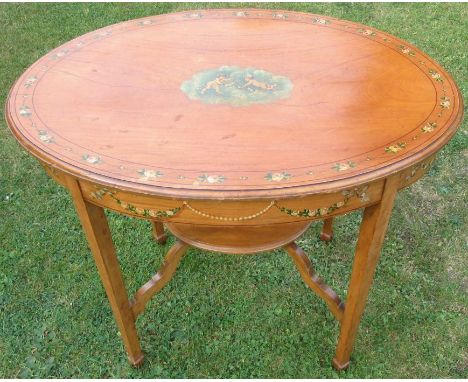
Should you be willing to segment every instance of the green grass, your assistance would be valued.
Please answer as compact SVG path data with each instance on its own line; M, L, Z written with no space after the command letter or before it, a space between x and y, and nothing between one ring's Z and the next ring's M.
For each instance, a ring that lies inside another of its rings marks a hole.
M303 285L289 258L281 250L255 256L238 257L191 250L173 280L150 304L137 323L147 361L139 370L128 366L112 315L68 193L48 178L36 160L21 149L6 127L2 113L0 120L0 377L294 377L298 378L315 377L468 377L468 299L467 174L468 138L465 124L440 154L434 168L421 181L399 194L349 371L337 373L330 366L339 327L322 302ZM40 56L69 39L97 28L131 18L193 8L240 6L236 4L0 4L0 104L4 103L8 90L19 75ZM376 27L413 43L433 57L452 73L466 98L468 91L467 61L468 19L466 4L344 4L284 3L241 5L307 11L353 20ZM109 213L110 223L126 280L132 293L149 278L173 240L161 248L151 240L149 223ZM353 213L337 220L335 240L329 245L318 240L319 225L315 223L300 241L326 280L343 296L349 275L360 217L360 213Z

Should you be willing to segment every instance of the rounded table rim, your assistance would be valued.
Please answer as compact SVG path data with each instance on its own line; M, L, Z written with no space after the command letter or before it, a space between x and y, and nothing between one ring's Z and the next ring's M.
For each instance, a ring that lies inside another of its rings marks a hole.
M280 9L250 8L206 8L208 9L189 10L151 15L110 24L75 37L58 46L36 60L24 70L10 88L4 107L7 125L20 144L35 157L46 164L79 179L83 179L107 187L111 187L125 191L174 199L189 199L212 200L227 199L231 200L252 199L276 199L302 197L307 195L333 192L386 178L391 175L404 170L436 153L453 137L462 121L464 112L464 104L462 95L459 88L448 71L434 59L412 44L398 37L373 27L372 29L381 33L395 38L419 53L430 58L431 62L437 65L445 72L447 80L453 85L457 99L457 110L453 111L451 119L446 123L447 128L445 132L424 148L398 161L377 169L339 179L294 186L280 185L276 188L263 188L239 190L233 189L203 189L171 187L145 184L113 178L92 172L71 164L54 158L51 154L44 151L22 134L17 128L11 117L9 105L13 91L17 88L19 81L27 71L45 56L65 45L88 34L95 33L102 29L132 21L142 20L154 17L201 11L207 12L226 11L269 11L325 17L329 19L348 22L359 26L368 27L367 25L357 22L326 15Z

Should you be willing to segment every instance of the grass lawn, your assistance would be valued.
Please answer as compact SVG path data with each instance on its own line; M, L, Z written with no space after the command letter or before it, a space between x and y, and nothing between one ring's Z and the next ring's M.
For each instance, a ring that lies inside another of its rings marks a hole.
M0 122L0 377L167 377L280 377L285 378L338 377L441 377L468 378L468 278L467 179L468 135L465 123L455 137L440 153L434 167L422 180L399 194L366 312L363 319L350 368L342 374L332 370L331 363L339 328L323 302L304 286L288 255L281 251L246 257L214 254L193 249L189 251L172 282L155 297L137 323L147 361L139 370L129 366L102 286L68 193L47 177L37 161L22 149L7 129L2 111ZM196 8L241 6L290 9L323 14L364 23L395 35L414 44L440 62L455 77L466 99L468 94L467 52L468 30L468 4L344 4L340 3L226 4L215 3L83 4L0 4L0 102L2 106L13 82L30 64L53 48L80 34L120 21L143 16ZM153 274L173 240L161 248L151 239L150 223L109 213L110 223L127 284L132 293ZM344 297L347 286L361 213L355 212L337 220L334 242L326 244L318 240L319 224L315 224L299 241L327 282Z

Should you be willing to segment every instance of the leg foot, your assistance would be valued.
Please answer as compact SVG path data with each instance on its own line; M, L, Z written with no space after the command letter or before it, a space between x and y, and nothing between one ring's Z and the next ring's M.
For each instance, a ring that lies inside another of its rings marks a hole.
M333 358L332 362L333 366L337 371L341 371L347 369L349 365L350 362L349 361L343 364L339 363L339 361L335 358Z
M323 226L322 231L320 235L320 240L325 241L327 242L332 240L333 236L333 218L331 217L332 218L325 219L323 223Z
M138 367L142 365L144 361L144 355L142 354L138 357L140 358L136 358L136 359L130 356L128 356L128 359L130 363L131 363L133 367Z
M167 236L164 230L164 226L162 222L158 221L152 221L153 232L153 236L156 241L160 244L164 245L165 244L167 240Z

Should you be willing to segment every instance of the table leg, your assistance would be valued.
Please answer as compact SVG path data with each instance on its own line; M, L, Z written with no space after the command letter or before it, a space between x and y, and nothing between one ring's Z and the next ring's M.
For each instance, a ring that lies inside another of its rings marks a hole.
M80 187L77 181L72 178L67 179L67 186L71 193L76 210L84 230L96 264L110 303L116 321L126 348L129 360L135 366L141 364L144 358L140 345L135 325L135 318L132 311L120 269L119 263L115 251L107 221L103 208L92 204L83 199Z
M160 244L165 244L167 240L167 236L164 230L164 226L162 222L158 221L152 221L153 232L153 236L156 241Z
M364 310L368 294L373 278L393 206L399 183L399 175L388 177L385 184L381 200L378 204L365 208L361 225L349 287L340 332L338 343L333 361L333 365L338 371L348 367L351 353L361 317Z
M324 220L322 230L320 235L320 239L323 241L331 241L333 237L333 217L331 217Z

